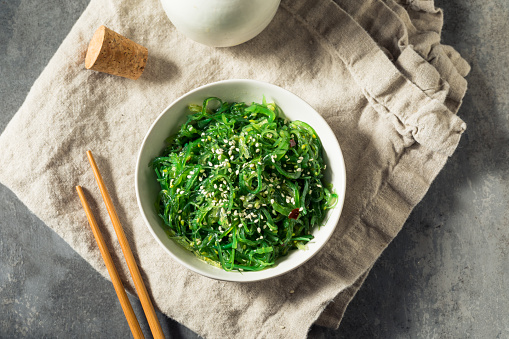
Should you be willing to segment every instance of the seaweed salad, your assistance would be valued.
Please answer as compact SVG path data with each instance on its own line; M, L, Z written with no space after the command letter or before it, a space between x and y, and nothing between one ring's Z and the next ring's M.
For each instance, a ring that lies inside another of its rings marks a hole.
M305 249L308 242L313 239L312 231L323 224L327 209L335 207L337 196L323 180L323 173L326 168L322 155L322 145L319 137L311 126L301 121L288 121L275 103L267 103L264 97L262 103L226 102L214 96L204 100L203 105L189 105L190 113L178 132L167 139L167 146L162 155L152 160L150 164L155 172L161 189L156 200L157 212L164 222L163 226L168 236L210 264L220 267L225 270L255 271L274 266L277 259L288 254L291 249Z

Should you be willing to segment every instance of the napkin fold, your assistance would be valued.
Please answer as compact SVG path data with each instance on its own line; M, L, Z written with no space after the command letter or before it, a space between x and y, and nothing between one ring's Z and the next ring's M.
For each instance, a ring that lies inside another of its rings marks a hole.
M86 188L126 288L135 292L127 270L84 153L89 149L94 152L155 306L164 313L206 338L265 337L304 338L313 323L336 328L348 304L362 284L372 265L399 231L413 208L423 198L431 183L456 148L466 124L456 115L466 90L469 66L453 48L440 43L443 14L432 1L354 0L283 0L274 20L259 36L239 46L228 48L212 48L195 43L175 30L157 0L92 0L32 88L24 103L0 137L0 181L14 192L30 209L106 278L107 273L73 187L79 184ZM197 275L172 261L147 231L137 206L134 189L134 171L137 152L151 123L169 103L193 88L210 82L231 78L248 78L270 82L290 90L312 105L329 123L343 149L347 172L347 193L342 215L334 234L325 247L310 261L287 275L256 283L236 283L217 281ZM136 81L85 70L84 59L88 42L99 25L104 25L148 48L149 56L145 73Z

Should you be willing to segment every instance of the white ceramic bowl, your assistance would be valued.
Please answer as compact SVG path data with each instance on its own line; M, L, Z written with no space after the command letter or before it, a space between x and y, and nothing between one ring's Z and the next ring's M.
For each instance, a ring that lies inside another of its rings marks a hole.
M253 80L225 80L203 86L189 92L170 104L159 116L151 126L142 144L138 157L135 178L135 186L138 204L149 230L158 242L174 260L191 270L205 276L220 280L246 282L262 280L281 275L303 264L319 251L333 233L340 216L344 200L346 180L345 168L341 149L333 132L325 121L311 106L295 95L288 91L275 85ZM185 249L167 237L161 226L163 222L157 214L154 203L160 189L153 171L148 165L152 159L160 155L165 147L165 139L171 134L177 132L181 124L185 122L188 113L187 106L192 103L201 105L204 99L211 96L218 97L226 101L261 102L264 95L268 102L274 102L280 106L285 116L291 120L301 120L312 126L320 137L324 148L324 159L327 166L325 179L332 184L339 197L336 207L328 211L325 225L314 230L313 234L315 238L307 244L308 249L292 251L288 256L278 259L276 266L261 271L251 272L228 272L208 264L198 258L191 252Z
M280 0L166 0L160 0L163 8L170 20L177 29L188 37L197 42L214 47L226 47L241 44L253 38L265 29L273 18L278 8Z

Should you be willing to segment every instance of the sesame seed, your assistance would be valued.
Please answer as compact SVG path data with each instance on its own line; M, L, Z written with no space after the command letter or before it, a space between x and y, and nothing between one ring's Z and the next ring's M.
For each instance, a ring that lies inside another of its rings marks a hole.
M296 169L297 172L301 172L302 170L302 168L300 168Z

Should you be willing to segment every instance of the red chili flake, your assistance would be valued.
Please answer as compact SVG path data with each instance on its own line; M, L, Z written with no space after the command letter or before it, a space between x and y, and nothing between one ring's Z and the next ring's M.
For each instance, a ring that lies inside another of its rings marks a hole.
M292 210L288 216L288 218L293 219L297 219L300 213L300 212L299 208L296 208Z
M292 147L294 147L298 144L293 140L295 139L291 139L290 142L290 146Z

